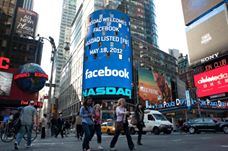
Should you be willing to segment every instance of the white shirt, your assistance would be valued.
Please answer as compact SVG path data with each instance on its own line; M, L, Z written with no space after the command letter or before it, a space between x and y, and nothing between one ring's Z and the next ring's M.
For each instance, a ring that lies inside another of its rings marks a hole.
M116 121L119 121L117 122L123 121L124 123L126 116L125 117L126 108L119 106L116 108L116 117L117 115Z

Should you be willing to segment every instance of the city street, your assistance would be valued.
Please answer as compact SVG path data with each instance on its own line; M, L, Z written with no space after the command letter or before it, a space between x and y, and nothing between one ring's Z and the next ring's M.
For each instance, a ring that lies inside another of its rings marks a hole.
M134 140L136 150L141 151L228 151L228 135L221 133L205 133L192 135L188 134L174 133L170 135L164 135L162 134L157 136L152 134L148 134L143 136L143 146L136 145L137 135L133 135L133 142ZM24 146L26 145L22 144L18 150L27 151L81 151L81 141L78 141L73 135L66 137L63 140L61 137L57 138L49 138L42 140L39 138L36 139L31 148L27 149ZM126 139L122 134L117 142L116 149L119 151L129 151ZM0 142L0 151L13 151L13 143L6 143ZM103 135L103 141L104 151L109 151L109 144L112 137L113 136ZM96 137L94 137L91 144L92 151L97 151Z

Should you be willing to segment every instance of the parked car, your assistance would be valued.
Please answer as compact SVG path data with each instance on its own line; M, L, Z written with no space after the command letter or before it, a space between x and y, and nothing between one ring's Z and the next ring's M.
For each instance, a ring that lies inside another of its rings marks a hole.
M212 132L223 131L224 133L228 133L228 122L222 121L217 121L212 118L206 117L201 117L203 118L199 118L191 119L183 124L183 126L182 130L186 132L189 132L190 134L199 133L204 131L205 132Z
M171 133L173 130L173 124L169 121L166 118L161 112L154 110L146 110L144 115L144 119L145 127L144 126L143 131L144 133L149 132L156 134L154 135L158 135L161 133L159 132L164 132L166 134L171 134ZM129 124L129 126L131 134L137 133L135 132L138 131L138 130L135 125Z
M101 131L102 133L106 133L110 135L115 133L115 126L113 122L105 122L101 124Z

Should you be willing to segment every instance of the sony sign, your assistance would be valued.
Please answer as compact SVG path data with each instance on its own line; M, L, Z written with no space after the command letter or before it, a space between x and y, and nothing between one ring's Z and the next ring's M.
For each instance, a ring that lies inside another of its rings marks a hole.
M219 56L219 52L218 52L214 54L213 54L202 59L201 58L201 63L204 63L216 58Z

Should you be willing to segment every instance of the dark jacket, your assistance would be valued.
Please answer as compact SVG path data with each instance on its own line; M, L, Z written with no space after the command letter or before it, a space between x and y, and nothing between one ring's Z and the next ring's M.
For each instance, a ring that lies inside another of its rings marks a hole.
M144 109L142 109L142 113L143 115L141 120L140 117L140 111L137 109L136 108L134 115L135 113L135 118L136 118L138 123L137 124L137 125L141 125L144 126L145 125L143 120L144 118Z

